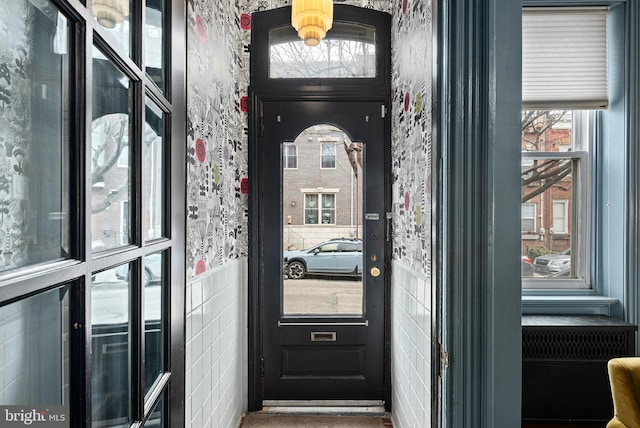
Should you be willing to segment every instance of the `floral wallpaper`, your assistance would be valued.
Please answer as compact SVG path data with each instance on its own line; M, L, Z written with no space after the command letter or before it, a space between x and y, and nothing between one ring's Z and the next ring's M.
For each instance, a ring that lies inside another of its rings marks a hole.
M394 259L400 260L419 273L431 276L432 253L431 242L432 208L431 200L432 190L432 73L433 62L432 31L433 26L432 5L430 0L404 0L395 4L393 12L392 51L392 152L394 229Z
M4 5L0 18L0 31L4 33L0 38L0 255L0 270L21 266L27 262L28 233L28 224L25 220L29 218L26 185L28 181L28 172L27 168L32 141L31 116L31 82L28 75L31 58L31 39L34 15L33 10L21 1L13 1Z
M242 0L223 2L208 0L188 0L188 48L187 141L188 164L187 225L187 277L192 277L248 253L248 198L241 187L248 174L247 129L247 95L249 84L249 52L252 12L290 5L290 0ZM395 243L394 256L423 273L430 272L431 155L431 2L416 0L349 0L342 3L386 11L393 14L394 35L393 46L393 183Z

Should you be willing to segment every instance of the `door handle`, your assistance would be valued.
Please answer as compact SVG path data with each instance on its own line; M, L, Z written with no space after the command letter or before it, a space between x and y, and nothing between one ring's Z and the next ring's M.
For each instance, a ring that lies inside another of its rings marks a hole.
M371 276L375 278L379 276L380 276L381 272L379 268L374 266L374 267L371 268L370 271Z

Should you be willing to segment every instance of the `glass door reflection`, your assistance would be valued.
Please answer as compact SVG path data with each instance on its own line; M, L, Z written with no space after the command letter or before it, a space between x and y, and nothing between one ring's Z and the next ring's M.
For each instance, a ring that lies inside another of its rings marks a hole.
M319 124L306 129L292 142L282 143L283 264L283 314L323 316L330 315L362 315L364 298L362 278L363 266L363 223L362 219L364 144L351 141L343 131L331 125Z

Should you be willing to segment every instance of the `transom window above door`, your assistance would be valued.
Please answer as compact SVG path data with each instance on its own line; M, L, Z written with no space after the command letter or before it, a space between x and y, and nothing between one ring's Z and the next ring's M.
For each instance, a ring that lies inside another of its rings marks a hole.
M375 45L376 35L375 27L355 23L335 22L332 29L328 32L326 37L316 46L307 46L298 36L290 25L277 28L270 31L269 47L269 77L273 79L302 78L371 78L376 77L376 49Z

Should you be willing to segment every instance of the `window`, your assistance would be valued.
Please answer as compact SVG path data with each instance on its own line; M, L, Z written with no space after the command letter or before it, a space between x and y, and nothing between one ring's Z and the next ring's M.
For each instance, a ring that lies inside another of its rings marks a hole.
M553 200L553 228L549 233L558 234L565 234L569 232L568 223L568 209L569 205L568 200Z
M522 232L531 232L536 233L536 203L523 203L522 206Z
M321 169L334 169L336 166L336 144L332 142L321 142Z
M184 321L179 317L167 317L168 309L184 300L184 266L183 251L172 251L184 247L184 229L172 219L184 217L184 187L184 146L175 142L185 140L184 115L175 114L184 103L185 90L176 75L184 75L185 64L167 61L177 53L168 46L165 25L186 19L176 2L161 0L148 1L144 13L134 1L11 0L0 9L0 132L0 365L0 404L68 406L70 426L157 426L161 419L183 420L183 406L179 400L169 400L169 389L184 390L184 363L177 349L184 346ZM174 40L186 40L185 29L180 25L171 25Z
M283 146L283 169L297 169L297 146L293 143L284 143Z
M334 225L336 222L336 194L305 194L305 224L315 224Z
M372 78L376 76L376 66L375 27L360 24L341 22L334 22L331 30L318 46L311 47L306 45L297 35L291 26L280 27L270 31L269 39L269 77L273 79L312 78Z
M522 230L522 255L532 260L535 274L526 281L525 286L550 286L551 282L566 278L571 279L585 278L585 268L587 259L586 248L589 226L589 215L578 215L589 212L589 199L586 194L589 185L589 148L592 144L590 131L593 121L593 114L587 111L553 110L525 110L522 114ZM562 274L557 269L556 258L562 258ZM569 287L567 283L556 283L557 286ZM576 249L574 258L570 255L572 247ZM571 217L577 220L571 224Z
M592 234L591 211L591 169L596 121L597 116L594 111L607 108L609 103L608 28L608 7L525 7L523 11L522 40L523 107L521 128L522 172L522 257L533 261L533 274L523 279L523 288L590 288L589 267L591 261L590 244ZM535 204L537 211L534 215L537 228L537 236L525 230L525 223L531 223L531 208L525 204Z

